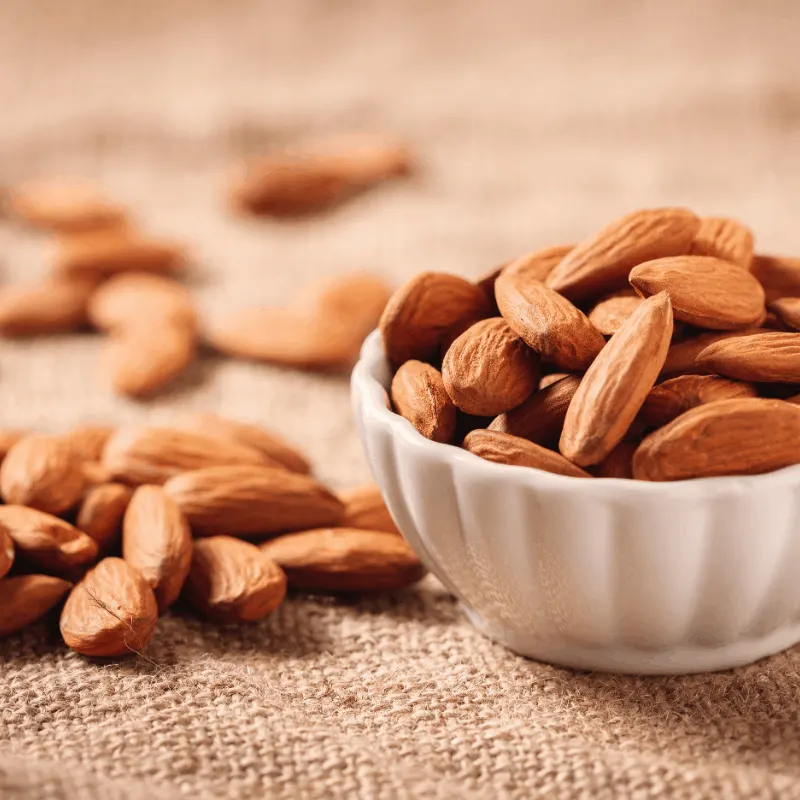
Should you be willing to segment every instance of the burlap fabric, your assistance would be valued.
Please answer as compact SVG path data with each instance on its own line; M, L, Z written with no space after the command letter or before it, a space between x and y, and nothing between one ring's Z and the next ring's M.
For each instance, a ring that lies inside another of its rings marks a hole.
M463 2L459 1L238 3L162 0L119 3L8 0L0 5L0 181L76 170L95 177L139 210L143 226L191 242L198 266L197 291L206 314L220 313L254 302L279 302L310 278L354 268L376 269L399 282L423 268L475 274L532 246L567 241L632 207L670 202L747 219L766 248L800 251L796 206L800 172L797 34L800 9L794 2ZM261 624L223 628L183 615L166 615L145 660L97 664L65 651L52 625L41 625L0 644L0 795L4 798L255 798L800 797L800 648L728 674L660 679L578 674L518 658L474 633L433 579L398 598L348 603L294 598ZM59 429L84 420L168 419L178 408L212 409L275 426L310 452L323 478L340 488L368 478L349 412L347 381L205 358L179 388L150 405L114 400L96 378L97 340L90 336L0 346L0 423ZM413 141L427 164L419 179L387 188L315 220L281 224L235 219L226 213L219 186L233 157L273 143L349 129L389 130ZM0 253L4 278L20 280L43 268L48 243L0 223Z

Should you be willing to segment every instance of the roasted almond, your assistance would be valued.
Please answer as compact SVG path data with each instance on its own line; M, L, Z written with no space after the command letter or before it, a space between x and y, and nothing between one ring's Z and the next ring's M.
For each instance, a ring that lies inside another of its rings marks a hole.
M653 386L663 365L669 346L673 328L671 305L668 295L663 292L646 300L623 324L585 374L568 408L560 440L560 451L571 461L582 466L588 466L600 463L623 438Z
M122 554L125 561L139 571L153 590L161 613L178 598L189 571L192 557L192 540L188 522L178 506L162 487L145 485L136 489L128 505L123 521Z
M8 452L0 467L0 490L6 503L28 506L54 514L60 514L76 505L86 487L86 481L81 463L67 440L62 437L39 434L29 434L18 441Z
M630 273L630 282L645 298L666 290L672 302L674 317L695 326L717 330L732 330L760 324L764 316L764 292L760 284L750 273L731 263L717 258L702 256L684 256L672 258L663 258L637 265Z
M769 311L773 312L786 327L791 330L800 330L800 297L787 297L772 301L768 306Z
M0 579L4 577L9 571L14 561L14 546L12 538L6 529L0 527Z
M70 593L61 614L60 627L64 641L71 649L88 656L108 657L142 652L154 634L158 614L156 600L152 590L142 575L120 558L106 558L89 571Z
M608 455L605 459L591 469L591 473L597 478L612 478L633 479L633 467L632 463L634 454L638 446L638 441L623 439Z
M278 565L259 550L255 545L227 536L216 536L196 541L194 546L191 568L184 590L188 600L206 616L224 622L253 621L261 619L280 605L286 595L286 576Z
M0 505L0 528L8 534L14 543L15 558L24 560L30 565L47 573L66 574L74 567L78 567L91 563L97 557L98 549L97 544L87 535L63 520L49 514L21 505Z
M474 430L464 438L463 447L470 452L486 460L501 464L530 467L552 473L574 477L591 477L588 473L573 464L560 454L525 439L505 433L489 430Z
M627 318L638 308L642 301L642 297L635 293L632 288L614 293L599 301L588 314L589 322L605 336L612 336Z
M171 477L185 471L214 466L249 465L262 466L272 466L276 463L259 451L230 439L193 431L144 426L119 429L107 442L103 456L103 463L109 470L113 478L128 485L149 484L162 484ZM3 476L0 468L0 482Z
M544 282L553 270L573 249L575 245L556 245L535 250L523 255L506 265L502 270L502 274L517 281L525 283L534 280Z
M85 425L74 428L63 435L78 458L82 461L87 461L91 462L100 460L106 443L115 429L107 425Z
M406 419L425 437L434 441L445 443L452 441L456 425L456 408L445 388L441 374L432 366L416 360L411 360L404 363L397 371L392 381L391 390L391 398L395 411Z
M489 430L510 434L526 439L548 448L557 446L568 407L580 383L580 377L573 375L567 375L562 379L534 393L518 407L496 417L489 426Z
M755 255L751 263L750 270L764 288L768 302L785 297L800 297L800 258L794 258L764 255Z
M722 259L748 269L753 259L754 238L752 232L740 222L729 218L701 218L699 229L696 234L690 251L690 255L710 256Z
M91 488L83 498L76 520L76 527L94 540L97 544L101 555L107 554L120 538L123 518L133 491L127 486L117 483L103 483Z
M57 604L69 590L71 585L68 581L45 575L22 575L0 580L0 638L21 630L39 620Z
M683 375L668 380L654 387L647 396L641 409L641 418L648 427L660 427L667 424L686 411L699 405L719 400L758 396L756 388L750 384L731 380L711 375Z
M454 341L445 356L442 368L442 378L448 394L457 407L469 414L481 416L492 416L518 406L536 389L540 374L539 359L502 318L490 318L476 323Z
M390 591L405 588L421 579L425 571L417 556L402 538L388 533L344 528L305 531L279 537L261 545L261 552L279 564L286 574L290 587L301 591L331 593Z
M547 286L574 301L623 287L632 268L640 263L659 258L682 255L689 252L700 226L700 220L691 211L681 208L660 208L633 212L609 224L598 233L578 245L556 266L547 279Z
M664 481L714 476L756 474L771 471L800 462L800 407L780 400L746 398L731 400L722 400L702 405L684 413L669 424L646 437L637 450L633 460L634 477L641 480Z
M0 333L7 336L36 336L72 332L84 328L87 323L87 307L95 286L94 282L53 277L44 280L37 284L5 287L0 292Z
M701 333L671 344L662 371L662 376L685 374L699 374L708 373L707 369L697 363L697 357L707 346L729 338L748 336L765 332L762 328L749 328L738 331L714 332Z
M344 513L344 505L332 492L309 476L291 472L282 468L275 469L264 467L242 465L214 467L183 472L165 483L164 490L176 503L188 520L195 536L210 536L224 533L231 536L254 537L317 526L338 524Z
M766 332L749 336L733 337L709 345L698 354L695 362L705 370L738 380L768 383L800 383L800 333Z
M379 325L387 357L395 368L409 360L431 361L438 357L442 341L450 329L465 321L475 322L491 315L491 307L483 291L478 286L458 276L441 273L427 272L418 275L393 294L384 311Z
M340 527L377 531L396 534L400 533L384 501L379 488L374 484L367 484L338 494L345 507L344 516L340 523Z

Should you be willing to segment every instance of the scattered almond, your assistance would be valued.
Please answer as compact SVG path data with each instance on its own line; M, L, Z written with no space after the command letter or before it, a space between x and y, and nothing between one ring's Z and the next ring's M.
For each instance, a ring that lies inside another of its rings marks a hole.
M696 363L708 371L743 381L784 383L800 383L800 333L767 332L741 337L733 337L711 344L701 351L696 359Z
M340 523L340 527L377 531L396 534L400 533L384 501L379 488L374 484L367 484L338 494L345 507L344 516Z
M123 518L133 492L129 487L117 483L103 483L91 488L86 494L82 502L76 518L76 527L94 540L97 544L101 555L107 554L120 538Z
M738 221L728 218L701 218L699 229L696 234L690 251L690 255L711 256L722 259L748 269L753 259L754 239L752 232Z
M620 328L622 324L639 306L642 302L642 297L635 293L631 288L614 293L599 301L588 314L589 322L605 336L611 336Z
M412 424L425 438L444 443L452 441L456 425L456 408L446 390L441 373L432 366L416 360L408 360L398 369L391 383L391 400L395 410Z
M45 575L22 575L0 580L0 638L21 630L39 620L57 604L69 590L71 585L68 581Z
M43 280L39 284L4 287L0 293L0 331L3 335L19 337L58 334L80 330L87 325L87 306L96 285L90 281L54 277Z

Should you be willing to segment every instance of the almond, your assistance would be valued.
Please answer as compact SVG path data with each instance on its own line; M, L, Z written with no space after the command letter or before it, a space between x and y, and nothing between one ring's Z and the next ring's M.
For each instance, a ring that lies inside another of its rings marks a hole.
M728 218L701 218L699 229L696 234L690 251L690 255L710 256L722 259L749 270L753 258L754 238L752 232L745 226L738 221Z
M600 478L610 478L633 479L633 457L638 446L638 441L623 439L609 454L606 458L590 470L594 476Z
M788 325L773 311L768 311L762 325L765 330L788 332L796 329ZM794 298L785 298L783 302L788 302Z
M486 296L488 305L491 310L490 315L494 316L499 314L499 310L496 306L495 293L495 285L497 278L508 264L507 262L491 270L472 282L481 289ZM460 329L459 334L464 331ZM446 351L446 347L442 349Z
M103 453L103 462L115 480L131 485L147 483L162 484L172 476L185 471L214 466L240 465L273 466L274 462L257 450L229 439L197 432L158 427L144 427L121 428L109 440Z
M534 350L546 361L565 371L586 369L605 345L604 337L590 322L586 316L566 299L539 281L519 277L514 272L503 272L496 284L497 301L501 312L511 328Z
M344 516L340 523L341 527L352 528L400 534L398 529L384 501L379 488L374 484L367 485L348 490L339 495L345 507Z
M484 293L479 287L460 277L442 273L426 272L418 275L393 294L383 313L379 325L387 357L392 365L397 367L409 360L432 361L438 357L442 341L450 329L466 321L475 322L490 315L491 307Z
M682 375L666 381L654 387L647 396L641 410L641 418L648 427L660 427L667 424L684 412L699 405L718 400L757 396L757 391L751 384L734 381L710 375Z
M531 281L537 281L544 282L556 266L574 249L574 245L557 245L538 249L525 254L506 265L502 272L506 277L517 282L527 283Z
M653 386L663 365L669 346L673 328L671 305L668 295L663 292L646 300L623 324L585 374L567 411L560 441L560 450L569 460L582 466L600 463L623 438Z
M0 579L6 575L12 567L14 560L14 545L11 537L7 530L0 528Z
M789 330L800 330L800 298L787 297L775 300L770 303L768 307Z
M138 571L119 558L106 558L97 564L70 592L61 614L60 627L64 641L71 649L88 656L110 657L142 652L154 634L158 614L155 596L149 585Z
M0 529L4 530L13 540L16 558L23 559L31 565L45 572L64 574L74 567L78 567L91 563L97 557L98 549L97 544L88 536L68 523L52 515L21 505L0 506Z
M510 434L488 430L475 430L465 437L463 447L470 452L486 460L501 464L530 467L556 474L583 478L591 476L559 454L532 442Z
M85 425L75 428L63 435L80 461L97 461L101 459L105 444L115 430L112 426L104 425Z
M261 619L280 605L286 595L286 576L277 564L260 551L255 545L227 536L217 536L196 541L194 548L191 567L185 590L188 600L206 616L224 622L253 621Z
M133 493L129 487L116 483L103 483L91 488L84 497L76 518L76 526L95 541L101 554L106 554L116 543L120 536L123 518Z
M286 574L290 587L303 591L329 593L352 592L389 591L405 588L421 579L425 571L417 556L401 537L386 533L353 529L340 528L307 531L278 537L261 546L261 552L279 564Z
M76 505L86 487L86 482L81 463L68 442L62 437L39 434L30 434L21 439L9 450L0 468L0 490L6 503L23 505L58 515Z
M391 399L395 410L412 424L425 438L444 443L452 441L456 424L456 409L445 388L441 373L432 366L416 360L406 362L399 368L391 383Z
M620 291L608 296L597 303L588 314L589 322L605 336L612 336L627 318L635 311L642 302L642 298L631 289Z
M0 333L9 336L33 336L72 332L84 328L87 323L87 305L96 285L92 282L59 278L49 278L37 284L5 287L0 294Z
M9 450L19 441L24 437L28 435L28 431L20 429L14 429L8 428L6 429L0 429L0 464L4 460Z
M544 375L540 380L538 388L541 390L545 389L554 384L572 375L569 373L555 372Z
M99 485L111 482L112 478L111 474L107 467L100 461L89 461L82 464L82 471L87 484L86 489L90 489Z
M454 341L444 358L442 376L447 393L458 408L472 415L491 416L518 406L536 389L540 374L539 359L514 332L502 318L490 318L476 323Z
M45 575L23 575L0 580L0 638L21 630L39 620L57 604L72 586L68 581Z
M285 470L243 465L215 467L188 471L174 477L165 483L164 490L176 503L188 520L195 536L208 536L224 533L231 536L254 537L322 525L335 525L343 518L344 505L331 491L310 477Z
M192 558L192 540L188 522L178 506L162 487L145 485L136 489L128 505L123 522L122 549L123 559L141 574L153 590L160 614L178 598L189 571Z
M311 465L307 457L293 446L287 443L281 436L258 425L241 422L208 413L195 413L182 416L174 423L175 427L203 432L207 434L229 439L252 448L264 454L266 457L292 471L304 474L310 473Z
M633 212L609 224L598 233L578 245L556 266L547 279L547 286L574 301L624 286L629 272L637 264L658 258L683 255L689 252L700 226L700 221L691 211L681 208L661 208Z
M702 333L672 344L669 349L662 371L662 376L666 376L682 374L701 374L709 371L696 362L697 357L708 345L734 337L740 337L763 333L764 329L756 328L750 328L737 331Z
M765 299L762 287L752 275L735 265L717 258L702 256L684 256L658 259L641 264L630 272L630 283L645 297L665 291L669 294L675 318L699 327L721 330L737 329L759 324L763 320Z
M520 406L495 418L489 426L489 430L510 434L526 439L548 448L557 446L568 407L580 383L580 377L573 375L568 375L561 380L533 394Z
M749 336L729 338L710 345L701 351L695 360L705 371L712 372L742 381L785 383L800 383L800 333L766 332Z
M780 400L751 398L718 401L693 408L645 438L634 456L634 477L642 480L663 481L726 475L756 474L775 470L800 462L800 407Z
M755 255L750 266L750 271L762 285L765 291L768 302L785 297L800 297L800 258L794 258L764 255Z

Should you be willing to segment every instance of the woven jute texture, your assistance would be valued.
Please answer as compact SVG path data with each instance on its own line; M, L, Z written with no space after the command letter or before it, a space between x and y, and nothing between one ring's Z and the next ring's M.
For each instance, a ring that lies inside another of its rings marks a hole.
M56 173L90 175L137 210L143 227L190 243L196 265L196 290L205 315L284 300L307 280L351 269L374 269L398 283L424 268L476 274L536 245L568 242L629 209L672 202L748 220L764 249L800 252L797 212L800 181L799 5L791 1L683 0L666 3L425 0L267 3L159 0L120 3L7 0L0 4L0 183ZM731 673L660 679L579 674L519 658L475 633L433 578L399 597L346 603L294 597L262 624L225 628L182 614L166 615L145 658L95 664L64 649L51 620L0 643L0 798L256 798L788 798L800 796L800 648ZM205 357L177 389L145 406L113 399L97 375L98 341L93 335L0 345L0 423L59 430L81 421L167 420L180 408L215 410L275 427L307 450L325 481L342 488L369 479L349 411L347 381ZM388 131L414 143L425 165L418 178L384 188L317 219L285 223L239 220L226 211L221 186L234 159L278 143L352 130ZM1 278L24 281L45 268L49 244L0 220Z

